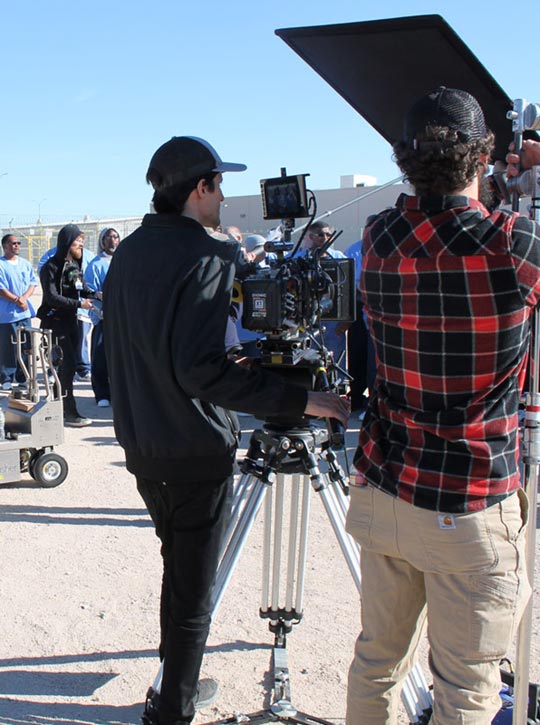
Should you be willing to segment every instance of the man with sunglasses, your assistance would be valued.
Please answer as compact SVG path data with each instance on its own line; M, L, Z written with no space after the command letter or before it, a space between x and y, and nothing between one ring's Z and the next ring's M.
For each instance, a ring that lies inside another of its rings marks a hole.
M302 249L314 249L322 247L334 233L334 229L326 223L322 221L317 221L310 225L307 231L302 245ZM327 252L331 257L343 257L343 254L332 249L327 250Z
M335 321L326 321L324 325L324 345L333 353L334 361L344 367L346 364L345 354L346 348L346 339L345 332L348 326L343 323ZM317 221L309 226L302 244L302 250L310 249L315 250L324 246L335 232L334 228L324 221ZM323 256L327 256L333 258L346 258L344 253L330 246L325 252Z
M17 362L16 351L14 343L17 328L28 325L31 318L34 314L34 310L29 300L35 288L37 280L31 265L26 259L20 257L21 243L14 234L6 234L2 239L3 255L0 259L0 381L4 390L10 390L17 378L22 382L21 373Z

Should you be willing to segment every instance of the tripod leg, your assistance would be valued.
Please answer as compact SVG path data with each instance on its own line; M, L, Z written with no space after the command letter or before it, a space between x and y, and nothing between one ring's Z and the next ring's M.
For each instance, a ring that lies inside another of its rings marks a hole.
M247 482L253 486L241 513L238 517L235 527L230 536L217 572L213 595L214 599L213 614L214 614L222 598L246 539L252 527L268 487L254 476L246 476L252 480Z
M249 474L243 474L234 485L234 490L231 508L231 512L226 531L223 537L221 553L220 554L220 561L231 538L244 509L255 479L253 475Z
M525 464L524 487L529 506L529 520L526 533L526 554L527 568L530 586L534 592L537 506L540 454L540 428L538 414L540 403L540 313L537 308L533 314L531 322L530 361L529 363L530 381L530 391L528 395L525 416L524 443L524 452L523 459ZM532 627L532 595L523 614L518 630L516 660L517 660L513 721L515 725L527 722L528 711L533 710L531 722L538 722L538 703L528 704L531 644Z
M538 702L529 703L530 693L529 681L531 650L531 638L533 630L533 602L532 594L523 614L518 630L516 657L516 681L514 701L513 724L517 725L525 722L538 723ZM527 527L526 552L528 575L531 588L533 588L535 567L538 476L538 465L527 466L526 485L526 491L529 507L529 519ZM527 719L528 714L532 719Z

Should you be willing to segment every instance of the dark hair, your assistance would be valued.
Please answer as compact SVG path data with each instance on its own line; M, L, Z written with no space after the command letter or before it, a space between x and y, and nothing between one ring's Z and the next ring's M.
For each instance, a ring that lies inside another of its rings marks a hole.
M218 172L211 172L201 177L159 188L159 180L154 173L152 167L148 171L146 178L147 183L151 184L155 189L152 201L156 212L159 213L173 213L182 214L188 198L191 193L197 186L200 180L204 180L210 191L214 191L215 186L214 182Z
M414 186L417 195L442 195L456 192L466 187L475 177L477 173L480 154L491 154L494 146L494 135L490 130L484 138L468 142L460 140L458 132L447 127L437 126L429 126L416 135L414 143L401 141L394 144L394 159L410 183Z
M2 237L1 244L4 245L5 245L10 237L15 237L16 235L12 233L7 233Z
M313 223L309 226L307 231L310 232L319 232L327 228L331 230L334 228L327 222L325 221L320 220L322 221L317 221Z

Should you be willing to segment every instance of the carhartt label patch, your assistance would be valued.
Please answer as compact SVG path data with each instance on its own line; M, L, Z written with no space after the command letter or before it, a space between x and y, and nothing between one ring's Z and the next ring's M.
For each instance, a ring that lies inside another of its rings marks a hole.
M453 515L445 514L438 514L439 527L442 529L455 529L456 527L455 519Z

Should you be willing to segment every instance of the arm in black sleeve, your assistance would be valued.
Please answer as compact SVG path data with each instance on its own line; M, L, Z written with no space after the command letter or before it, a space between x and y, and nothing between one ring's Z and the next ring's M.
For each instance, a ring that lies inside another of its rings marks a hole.
M57 285L57 269L56 265L47 263L40 269L40 278L43 294L43 302L53 309L68 308L77 309L79 306L79 300L66 297L60 294Z
M202 260L185 284L178 305L173 327L171 356L179 385L192 397L207 401L224 407L264 417L279 414L303 415L307 402L307 391L299 386L290 384L279 376L261 369L245 369L227 359L224 346L225 332L230 303L235 267L230 261L217 257L210 257Z

